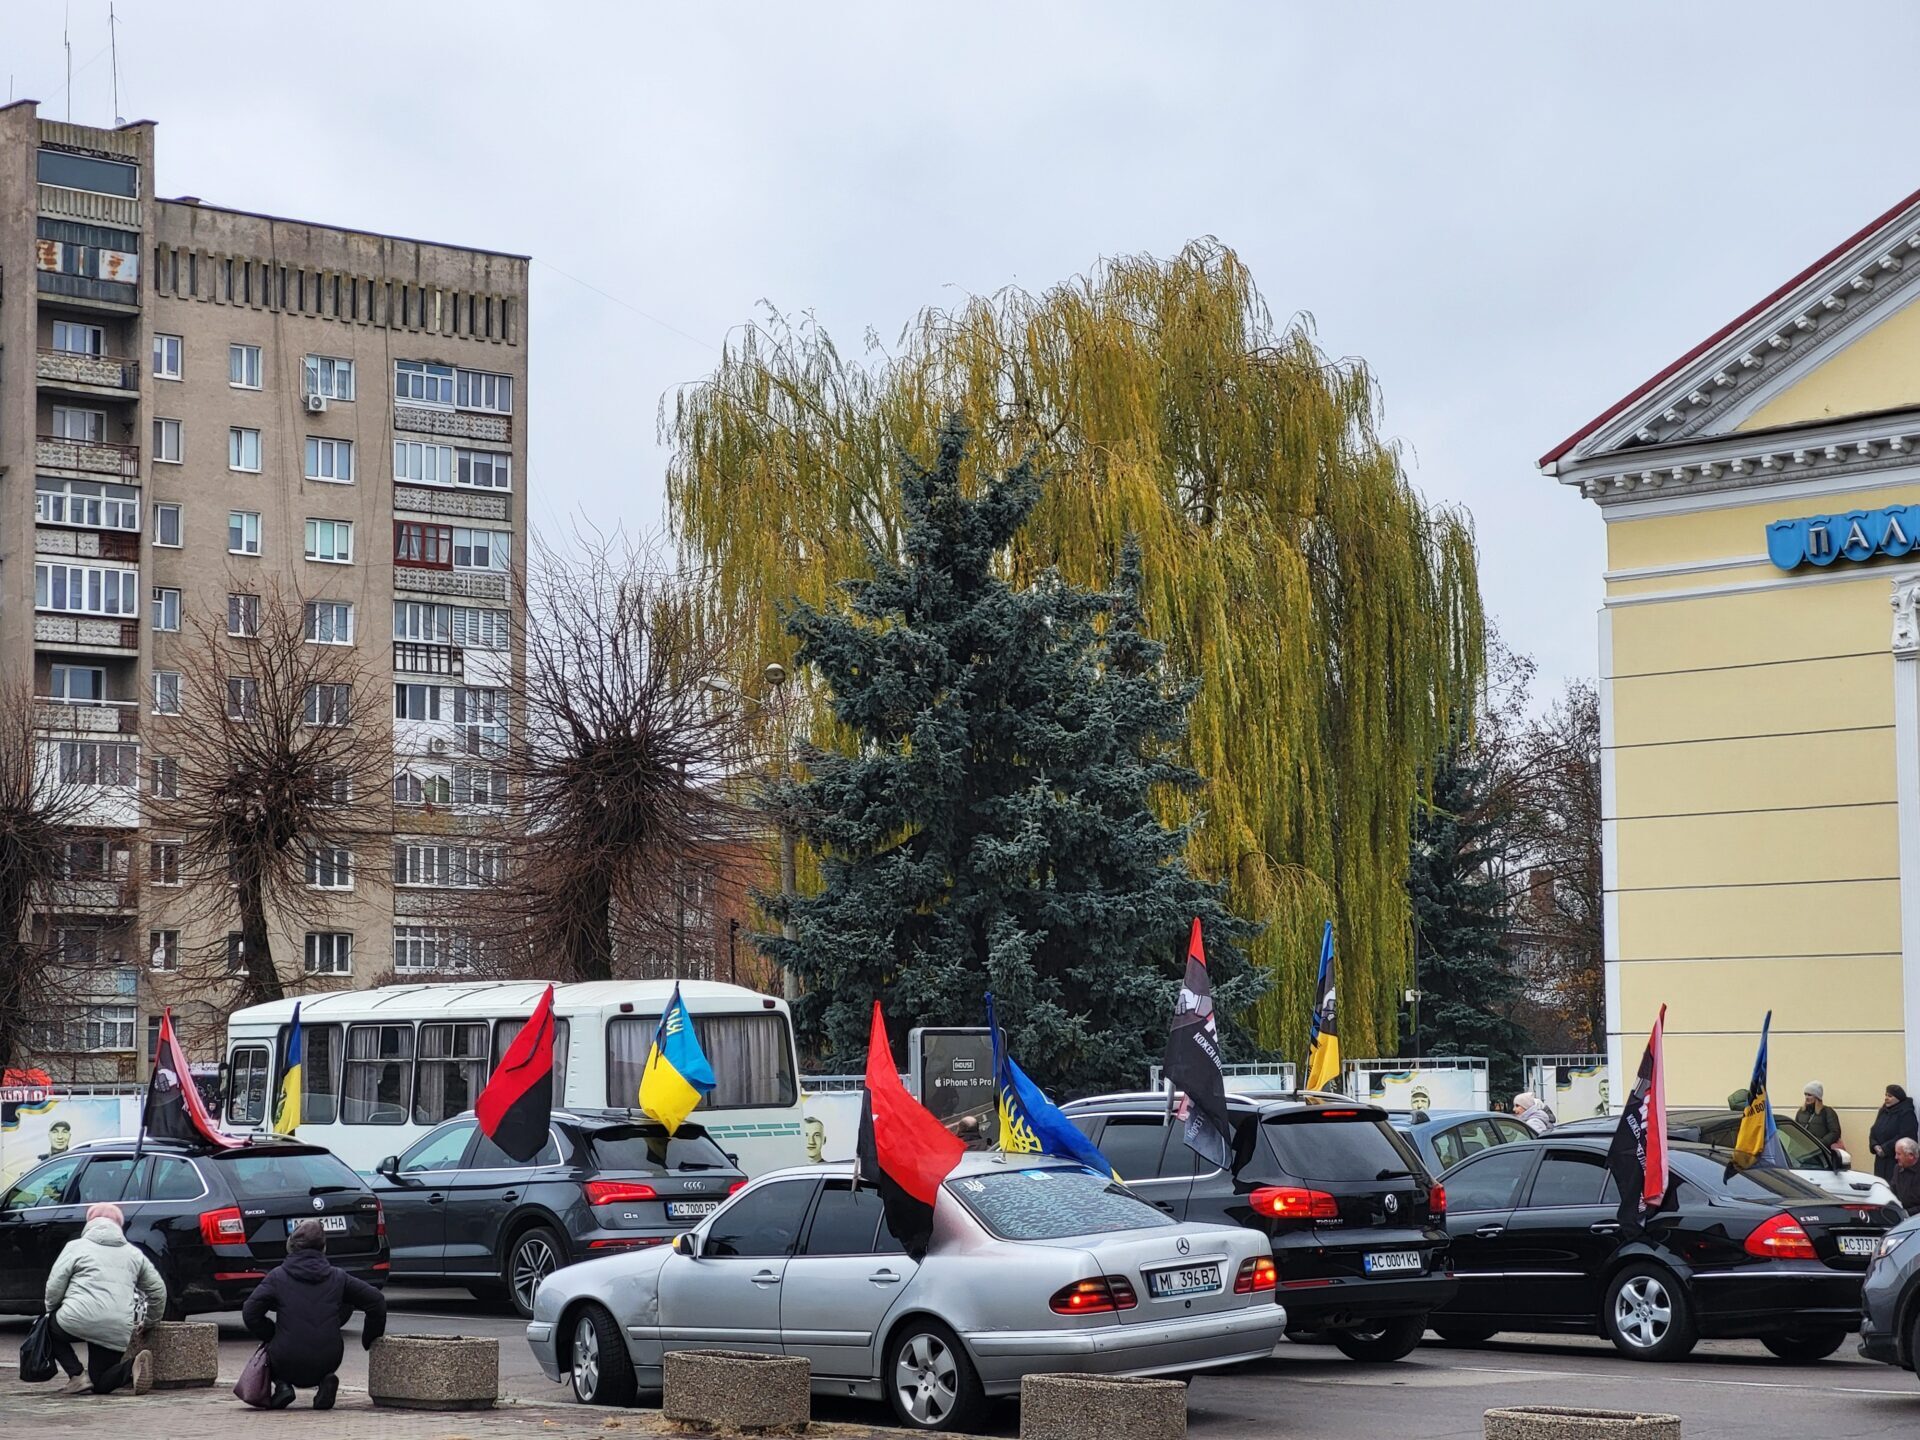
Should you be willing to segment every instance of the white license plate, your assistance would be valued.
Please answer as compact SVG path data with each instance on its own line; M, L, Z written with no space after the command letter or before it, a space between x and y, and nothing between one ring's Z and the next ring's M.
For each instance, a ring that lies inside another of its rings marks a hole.
M1422 1268L1422 1259L1419 1251L1394 1251L1390 1252L1371 1252L1364 1255L1363 1268L1367 1274L1406 1272L1419 1272Z
M1215 1263L1187 1267L1147 1271L1146 1276L1150 1295L1157 1298L1212 1293L1219 1291L1222 1287L1220 1266Z
M703 1217L712 1213L718 1208L719 1202L715 1200L701 1200L699 1201L669 1201L666 1205L666 1213L672 1219Z
M1842 1254L1854 1256L1872 1256L1879 1242L1879 1236L1843 1235L1838 1237L1839 1247Z
M324 1233L345 1233L348 1229L348 1217L343 1215L323 1215L322 1216L287 1218L286 1229L289 1234L299 1225L309 1218L318 1220Z

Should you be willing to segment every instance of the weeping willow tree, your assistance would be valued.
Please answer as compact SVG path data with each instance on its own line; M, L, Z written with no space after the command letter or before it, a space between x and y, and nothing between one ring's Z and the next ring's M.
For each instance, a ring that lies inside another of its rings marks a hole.
M958 412L974 430L969 486L1028 458L1046 478L1044 498L1002 562L1017 584L1053 565L1075 585L1104 585L1130 533L1143 551L1145 619L1175 672L1199 679L1184 759L1208 781L1198 793L1155 796L1167 823L1194 823L1189 861L1200 874L1226 882L1232 909L1265 927L1248 948L1271 982L1251 1021L1258 1040L1291 1056L1302 1050L1322 919L1337 921L1342 1048L1351 1055L1391 1053L1412 947L1405 877L1413 805L1451 714L1470 707L1482 664L1483 626L1472 533L1464 516L1424 504L1379 433L1380 399L1363 364L1329 360L1302 321L1276 326L1245 265L1217 241L1196 241L1170 261L1122 257L1037 295L1016 289L919 314L890 351L869 340L865 357L844 356L819 326L773 316L732 336L714 373L662 404L672 522L683 550L713 576L748 638L736 674L793 657L780 615L790 599L824 607L841 579L869 574L868 551L899 555L904 527L893 477L899 453L930 454L945 415ZM807 728L815 744L844 744L818 698Z

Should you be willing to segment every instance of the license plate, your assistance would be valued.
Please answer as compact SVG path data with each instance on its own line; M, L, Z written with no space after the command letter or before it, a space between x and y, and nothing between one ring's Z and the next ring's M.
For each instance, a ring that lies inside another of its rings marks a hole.
M1186 1267L1148 1271L1146 1275L1150 1295L1156 1298L1212 1293L1219 1291L1222 1287L1220 1267L1216 1264L1206 1264Z
M1422 1259L1419 1251L1393 1251L1389 1252L1369 1252L1364 1257L1363 1266L1365 1273L1372 1274L1378 1273L1417 1272L1422 1269Z
M677 1219L703 1217L712 1213L718 1208L719 1202L715 1200L700 1200L698 1201L669 1201L666 1205L666 1212L669 1217Z
M1876 1236L1843 1235L1837 1237L1841 1253L1845 1255L1858 1256L1872 1256L1880 1238Z
M318 1220L324 1233L345 1233L348 1229L348 1217L341 1215L324 1215L320 1216L287 1218L286 1229L289 1234L299 1225L309 1218Z

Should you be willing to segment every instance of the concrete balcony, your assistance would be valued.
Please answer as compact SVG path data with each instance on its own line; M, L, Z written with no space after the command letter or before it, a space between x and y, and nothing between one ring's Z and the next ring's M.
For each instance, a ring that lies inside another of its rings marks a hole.
M393 508L396 513L419 513L504 521L509 519L511 506L509 494L438 487L425 487L396 483L393 492Z
M128 879L103 879L58 880L36 889L35 908L57 915L119 915L133 913L137 908L137 887Z
M393 415L393 425L396 430L439 436L510 444L512 440L512 416L489 413L450 410L396 403Z
M34 550L37 554L88 559L100 559L124 563L138 563L140 556L140 537L136 532L80 529L44 526L36 529Z
M138 653L140 638L140 622L136 619L36 613L34 620L34 639L36 646L133 656Z
M70 736L127 735L138 734L141 705L135 701L74 701L35 695L33 706L33 723L37 729L54 734Z
M457 597L503 601L508 598L507 577L502 573L475 571L459 571L418 568L395 564L394 589Z
M137 398L139 368L130 360L114 357L41 349L36 358L36 376L40 388L122 399Z
M122 481L137 483L141 479L139 447L99 441L77 440L42 434L36 441L36 464L41 470L72 471L95 475L106 475Z
M462 647L424 642L396 641L393 646L393 667L396 673L457 677L462 676L464 668Z
M111 195L40 182L38 186L38 207L42 215L103 225L121 229L137 230L141 228L141 204L138 199Z

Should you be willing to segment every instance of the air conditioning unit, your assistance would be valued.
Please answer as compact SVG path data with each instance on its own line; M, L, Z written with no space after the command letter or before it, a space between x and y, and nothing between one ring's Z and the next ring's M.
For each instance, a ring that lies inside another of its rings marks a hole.
M439 756L451 754L451 745L448 739L442 738L434 738L429 740L427 747L429 754Z
M304 398L305 409L309 413L324 413L328 407L327 397L316 393L307 393Z

